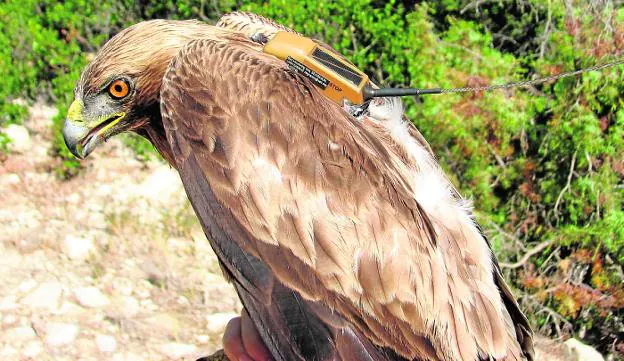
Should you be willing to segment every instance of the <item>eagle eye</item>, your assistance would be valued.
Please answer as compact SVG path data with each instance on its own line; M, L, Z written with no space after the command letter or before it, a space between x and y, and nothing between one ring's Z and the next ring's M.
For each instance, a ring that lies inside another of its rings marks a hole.
M108 88L109 94L115 99L121 99L125 97L129 94L130 88L130 87L129 83L125 80L121 79L117 79L110 84Z

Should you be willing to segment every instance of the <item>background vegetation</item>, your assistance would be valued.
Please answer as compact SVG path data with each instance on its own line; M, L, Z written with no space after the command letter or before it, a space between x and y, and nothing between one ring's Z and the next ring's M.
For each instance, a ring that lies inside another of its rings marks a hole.
M624 85L621 66L549 83L534 88L465 95L446 95L409 99L406 112L430 142L443 165L465 195L473 199L481 222L501 259L506 277L514 287L536 330L562 338L573 335L614 356L624 358ZM368 72L379 84L401 86L434 87L476 86L539 77L610 61L621 55L624 48L624 7L621 1L478 0L446 0L425 2L357 0L326 1L252 0L175 1L85 0L56 1L6 0L0 6L0 123L20 122L25 117L27 104L39 96L56 103L60 111L55 127L60 127L68 104L73 96L72 87L89 58L106 39L130 24L149 18L199 18L212 23L227 11L241 9L260 13L307 35L325 40ZM72 159L60 140L52 150L64 161L57 173L65 178L79 171L79 163ZM134 138L128 140L142 157L150 155L150 145ZM8 140L0 133L0 149Z

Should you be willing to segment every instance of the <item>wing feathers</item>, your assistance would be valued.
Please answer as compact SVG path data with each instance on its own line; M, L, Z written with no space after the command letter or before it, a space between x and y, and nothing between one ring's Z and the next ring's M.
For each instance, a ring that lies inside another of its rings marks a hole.
M316 251L314 247L313 240L305 229L305 228L300 218L290 213L287 212L282 214L278 222L277 231L278 233L276 238L280 240L281 244L291 251L296 256L309 266L311 267L315 267L317 258Z
M234 225L244 230L245 237L231 237L238 247L263 261L279 281L308 300L318 300L355 327L357 332L382 347L404 357L437 360L474 360L486 354L501 360L521 354L515 335L507 331L509 317L492 274L491 252L470 218L452 204L419 203L416 193L425 191L415 175L428 169L415 167L391 137L380 133L380 128L356 120L325 98L310 84L241 36L225 35L222 40L199 40L188 44L172 62L163 82L161 94L163 123L185 186L193 188L200 177L215 199L209 200L194 190L188 195L197 211L204 202L216 202L229 211L223 214L197 212L203 223L228 235ZM451 198L452 189L442 193Z

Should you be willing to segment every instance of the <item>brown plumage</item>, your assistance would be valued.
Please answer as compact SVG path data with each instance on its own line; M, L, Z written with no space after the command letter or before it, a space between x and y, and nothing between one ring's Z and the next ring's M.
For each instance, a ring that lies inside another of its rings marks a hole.
M439 168L419 131L383 109L400 109L400 103L386 103L377 116L373 107L370 115L356 119L327 99L307 80L290 71L284 63L261 51L261 46L248 38L259 31L270 37L283 27L255 15L236 13L223 18L216 27L194 22L151 21L124 30L106 44L83 74L75 92L88 113L90 99L99 97L108 80L121 76L132 78L133 94L118 107L133 116L115 132L131 129L147 137L179 172L193 206L227 276L231 278L259 332L276 360L514 360L532 359L531 330L502 277L493 254L461 198Z

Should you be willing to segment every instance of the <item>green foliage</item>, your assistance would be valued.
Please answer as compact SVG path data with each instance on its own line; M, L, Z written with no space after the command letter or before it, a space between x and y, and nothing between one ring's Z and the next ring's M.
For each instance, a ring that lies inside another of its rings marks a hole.
M58 101L60 111L64 111L73 94L73 84L78 78L81 70L87 63L84 51L86 46L92 49L107 38L106 34L91 37L87 43L78 30L85 29L85 24L103 25L96 17L85 19L80 15L81 11L92 12L95 6L87 1L75 1L61 4L54 1L8 1L0 4L0 76L3 80L3 84L0 88L0 123L20 122L26 114L26 108L13 102L18 98L24 98L31 101L37 96ZM57 140L55 149L64 160L65 167L60 173L67 173L78 168L79 164L62 145L62 141ZM58 129L64 115L59 115L55 122Z
M2 81L0 88L0 125L22 121L27 114L25 106L14 100L22 98L31 101L38 96L53 101L58 105L59 115L54 119L55 135L54 151L62 160L61 167L56 169L57 174L63 177L73 176L80 168L80 164L65 147L60 131L67 108L73 98L73 88L88 60L103 42L120 30L143 19L155 17L174 18L187 18L200 15L207 20L216 19L222 13L216 13L213 5L192 4L188 2L147 2L138 4L133 1L118 1L106 0L98 2L79 0L59 2L51 0L36 1L9 0L0 4L0 77ZM140 155L145 155L150 149L138 141L130 141ZM0 134L0 152L6 151L6 136ZM218 4L223 11L229 11L232 5L227 0ZM205 16L207 12L213 16L209 19Z
M10 141L9 137L5 134L1 132L0 133L0 156L8 151L8 148ZM2 160L2 157L0 157L0 160Z
M580 333L603 352L623 352L624 289L622 280L624 257L624 85L621 80L624 66L540 85L534 88L465 95L451 94L407 99L406 112L429 141L442 164L464 195L473 199L479 219L502 261L513 262L542 241L552 241L551 246L519 268L505 270L507 277L522 296L521 300L534 324L545 333ZM624 50L624 9L616 9L611 2L559 2L540 0L493 2L446 0L411 6L405 1L342 0L338 1L304 0L295 2L286 0L154 1L104 0L95 4L86 1L42 2L9 0L0 6L0 74L5 84L0 89L0 116L3 121L19 121L25 110L12 101L19 97L30 100L41 95L57 101L61 113L55 123L58 131L76 80L88 57L104 40L131 23L150 18L199 18L211 22L229 10L240 9L260 13L298 31L331 44L382 85L425 87L453 87L495 84L549 75L612 60L612 55ZM64 175L74 174L78 167L59 140L55 149L65 161ZM125 140L145 158L151 146L132 138Z
M122 137L124 143L134 150L135 153L138 158L143 161L147 161L156 157L157 153L154 147L149 141L142 137L138 135L130 133L125 134L121 134L120 137Z

